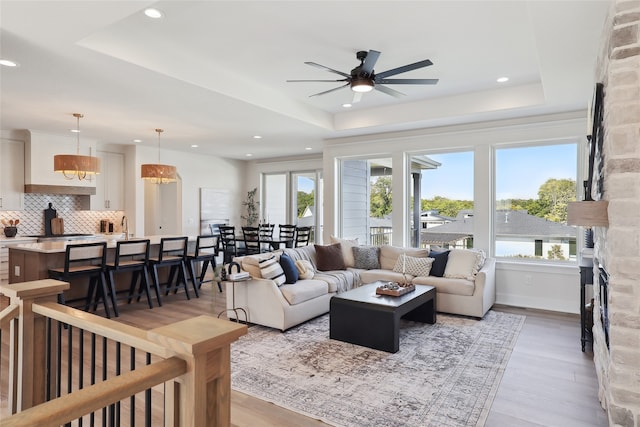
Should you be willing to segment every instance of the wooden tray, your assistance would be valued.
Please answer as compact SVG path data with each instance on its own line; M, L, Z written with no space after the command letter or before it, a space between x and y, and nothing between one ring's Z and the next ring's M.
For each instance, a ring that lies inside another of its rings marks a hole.
M413 291L415 290L415 285L413 284L409 284L403 286L401 285L399 289L394 290L390 289L384 289L380 287L376 287L376 294L381 295L400 296Z

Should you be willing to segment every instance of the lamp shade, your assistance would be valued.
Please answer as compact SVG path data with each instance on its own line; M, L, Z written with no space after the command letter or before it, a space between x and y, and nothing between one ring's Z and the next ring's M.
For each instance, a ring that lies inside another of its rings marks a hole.
M67 154L54 155L54 171L64 174L67 177L71 177L75 175L79 177L83 177L87 175L94 175L100 173L100 159L96 157L91 156Z
M175 182L177 179L177 171L175 166L162 164L143 164L141 167L141 177L154 183L158 183L158 184Z

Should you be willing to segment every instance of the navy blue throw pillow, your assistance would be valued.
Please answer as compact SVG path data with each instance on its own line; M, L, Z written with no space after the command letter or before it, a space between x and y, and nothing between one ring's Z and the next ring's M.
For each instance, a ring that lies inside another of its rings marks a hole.
M431 258L435 258L430 271L430 276L443 277L448 259L449 250L441 252L431 251L428 256Z
M299 273L297 268L294 262L291 257L283 253L280 257L280 264L285 274L286 279L285 284L293 284L297 282L299 278Z

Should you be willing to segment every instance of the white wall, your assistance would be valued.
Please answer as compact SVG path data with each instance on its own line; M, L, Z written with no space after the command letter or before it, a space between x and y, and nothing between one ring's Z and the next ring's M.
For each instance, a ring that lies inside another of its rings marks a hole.
M536 143L550 143L585 142L586 115L586 111L547 116L426 129L404 132L327 140L323 158L325 190L324 213L324 240L339 227L339 188L338 175L340 158L377 157L392 157L394 192L396 182L403 184L402 172L405 168L403 153L420 153L459 150L470 150L474 152L474 246L492 255L492 216L494 193L493 187L494 178L493 151L496 147L526 145ZM498 260L496 276L497 302L511 305L575 313L579 310L579 277L577 265L566 264L534 263ZM395 203L394 196L393 224L406 224L409 206L405 203ZM405 226L393 226L393 243L403 242L407 233Z
M241 202L245 195L247 186L246 162L207 155L200 154L196 152L190 153L170 150L162 148L162 162L176 166L182 181L182 234L194 236L198 235L200 230L200 188L227 189L230 193L232 212L231 223L240 223ZM135 185L135 204L132 215L135 215L136 230L144 230L144 184L140 176L140 168L143 163L157 163L157 148L142 146L136 146L135 151L135 177L134 181ZM143 234L137 231L138 236Z

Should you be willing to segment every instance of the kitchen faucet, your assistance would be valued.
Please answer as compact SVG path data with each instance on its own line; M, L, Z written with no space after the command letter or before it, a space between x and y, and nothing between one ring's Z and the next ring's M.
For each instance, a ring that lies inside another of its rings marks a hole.
M125 240L129 240L128 220L126 216L125 216L122 217L121 225L122 229L125 234Z

